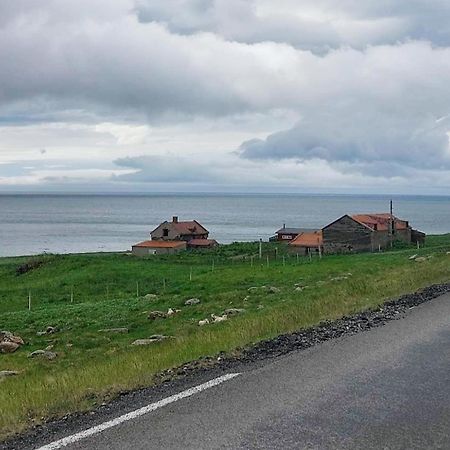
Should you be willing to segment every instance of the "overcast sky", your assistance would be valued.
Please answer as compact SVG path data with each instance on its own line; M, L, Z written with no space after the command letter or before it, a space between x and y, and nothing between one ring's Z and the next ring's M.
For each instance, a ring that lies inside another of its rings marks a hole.
M446 0L0 0L0 192L25 191L153 192L157 191L316 192L450 194L450 2Z

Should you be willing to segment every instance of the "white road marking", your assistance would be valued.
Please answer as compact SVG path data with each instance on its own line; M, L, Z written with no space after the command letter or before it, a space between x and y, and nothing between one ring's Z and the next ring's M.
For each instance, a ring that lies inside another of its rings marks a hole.
M37 449L38 450L56 450L91 436L102 432L108 429L141 416L172 403L185 398L196 394L239 376L241 373L232 373L217 378L164 399L121 416L117 418L75 434L46 445Z

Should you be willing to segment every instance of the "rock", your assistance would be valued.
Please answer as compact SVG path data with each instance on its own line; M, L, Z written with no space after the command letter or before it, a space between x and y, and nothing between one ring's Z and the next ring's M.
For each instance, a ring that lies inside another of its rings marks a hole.
M335 282L336 281L343 281L348 279L348 276L339 276L331 278L331 281Z
M144 297L145 300L155 300L159 297L155 294L146 294Z
M153 335L146 339L138 339L134 341L131 345L136 346L142 346L149 345L154 343L163 341L164 340L169 338L168 336L160 335Z
M228 316L226 315L221 316L217 316L213 314L211 314L211 318L213 319L213 323L217 323L226 321L228 320Z
M57 332L58 331L56 327L48 326L45 331L37 332L37 336L42 336L50 334L53 334Z
M264 305L261 304L257 306L257 309L260 310L264 308Z
M33 358L40 357L49 360L54 360L57 356L58 355L54 352L47 350L36 350L28 355L28 358Z
M0 331L0 342L11 342L15 343L19 345L24 345L24 343L23 339L19 336L17 336L12 333L8 331Z
M112 333L121 334L125 334L129 332L128 328L110 328L108 329L100 329L99 332L104 333Z
M200 320L198 323L199 326L204 326L209 324L210 323L209 319L203 319L205 320Z
M0 353L12 353L16 351L20 346L24 344L23 339L19 336L17 336L12 333L8 331L0 331Z
M298 286L294 288L294 291L301 292L306 288L299 286Z
M247 296L243 299L243 302L247 302L250 298L251 297Z
M409 260L413 260L417 258L418 256L419 255L415 254L411 256L410 255Z
M189 299L185 301L185 305L188 306L196 305L200 303L200 299L196 298L192 298L190 299Z
M161 311L153 311L148 314L148 319L151 320L163 319L167 318L167 314Z
M4 370L0 371L0 380L7 377L15 376L19 374L19 372L15 371Z
M0 342L0 353L4 353L4 354L8 353L12 353L16 351L20 346L20 345L14 342L6 341L2 341L4 342Z
M250 292L250 293L258 291L260 288L258 287L250 287L249 289L248 287L248 292Z
M227 309L226 309L223 314L229 316L237 315L245 312L245 309L231 308Z
M273 286L269 286L266 288L267 292L272 293L279 293L281 290L278 288Z
M418 262L423 262L427 261L427 258L425 257L419 257L415 258L415 261Z
M175 309L169 308L168 312L166 313L166 317L171 317L180 312L182 311L178 309Z

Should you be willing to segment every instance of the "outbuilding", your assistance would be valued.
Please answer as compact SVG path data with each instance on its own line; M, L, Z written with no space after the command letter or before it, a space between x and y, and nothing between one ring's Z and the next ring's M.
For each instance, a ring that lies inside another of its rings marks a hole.
M165 254L173 254L185 251L187 247L187 243L184 241L152 241L148 240L134 245L132 247L132 253L137 256L143 256Z

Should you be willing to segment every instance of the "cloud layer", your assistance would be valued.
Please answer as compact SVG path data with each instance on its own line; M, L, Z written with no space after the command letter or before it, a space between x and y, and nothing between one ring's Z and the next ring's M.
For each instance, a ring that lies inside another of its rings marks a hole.
M450 156L448 133L450 129L450 5L445 0L383 0L379 1L283 0L94 0L7 0L0 3L0 160L3 164L0 185L31 185L48 187L56 180L88 180L95 183L96 175L114 191L125 184L139 186L184 184L201 185L205 190L230 186L282 189L310 190L346 186L348 190L358 189L366 178L368 190L392 188L408 192L418 179L429 180L427 190L445 193L449 187ZM320 169L315 178L306 176L307 171Z

